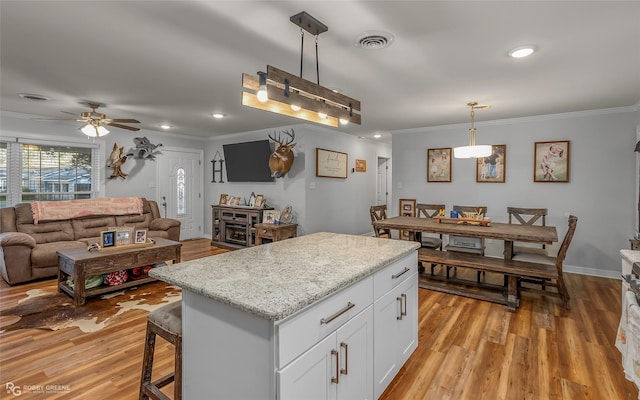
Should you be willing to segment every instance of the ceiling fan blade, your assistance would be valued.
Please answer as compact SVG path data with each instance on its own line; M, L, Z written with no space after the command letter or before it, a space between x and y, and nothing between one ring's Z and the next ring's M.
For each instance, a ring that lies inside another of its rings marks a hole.
M130 123L140 123L140 121L133 119L112 119L108 118L110 119L105 119L105 121L113 122Z
M139 131L140 129L136 127L132 127L112 122L106 122L106 124L111 126L123 129L134 131Z
M65 111L62 111L60 112L76 116L77 114L78 113L74 113Z

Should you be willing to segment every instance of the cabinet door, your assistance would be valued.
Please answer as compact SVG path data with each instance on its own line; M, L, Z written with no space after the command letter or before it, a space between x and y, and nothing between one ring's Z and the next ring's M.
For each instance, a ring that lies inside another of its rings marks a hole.
M370 306L337 330L337 345L339 349L340 371L339 382L337 386L337 399L342 400L373 400L373 307Z
M278 384L279 400L298 400L302 399L313 400L336 400L336 384L331 381L336 378L336 370L338 366L338 359L339 355L336 348L336 332L321 341L287 366L278 372Z
M374 390L375 398L378 398L393 379L406 360L417 346L417 318L418 314L417 305L417 274L413 274L404 282L383 296L374 303L374 329L376 333L374 343Z

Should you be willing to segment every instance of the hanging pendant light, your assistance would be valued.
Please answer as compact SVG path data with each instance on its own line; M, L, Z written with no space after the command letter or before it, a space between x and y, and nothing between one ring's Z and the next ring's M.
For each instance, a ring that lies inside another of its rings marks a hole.
M468 146L460 146L454 148L454 158L481 158L490 156L492 152L492 145L476 145L476 130L474 126L475 112L476 109L482 109L489 108L489 105L484 105L478 106L478 102L471 102L467 104L470 108L471 121L471 125L469 132L470 137Z

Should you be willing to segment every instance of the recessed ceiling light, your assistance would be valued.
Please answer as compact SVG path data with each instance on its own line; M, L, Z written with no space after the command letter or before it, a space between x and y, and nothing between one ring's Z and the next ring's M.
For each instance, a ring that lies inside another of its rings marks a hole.
M171 129L171 126L167 124L163 124L159 126L161 127L161 128L166 130Z
M375 138L379 138L383 136L380 134L374 134L373 137Z
M520 46L508 52L509 56L513 58L521 58L526 57L532 54L536 51L536 47L534 46L529 45L527 46Z
M220 119L225 117L225 114L221 113L214 113L212 114L213 118Z
M40 95L35 94L21 93L18 95L23 98L28 100L39 101L48 101L49 99L48 97Z

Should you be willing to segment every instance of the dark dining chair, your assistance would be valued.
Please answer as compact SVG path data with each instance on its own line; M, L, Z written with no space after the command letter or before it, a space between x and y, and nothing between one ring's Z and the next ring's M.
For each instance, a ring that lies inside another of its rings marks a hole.
M568 218L568 228L557 254L555 257L541 254L527 253L515 254L512 259L517 261L541 263L549 265L555 265L558 274L558 278L554 280L546 280L541 283L521 280L521 282L537 283L541 285L541 289L520 286L521 290L531 291L540 293L559 296L562 300L565 308L570 309L569 301L570 297L567 291L565 283L563 279L563 265L566 254L575 232L578 218L571 214ZM546 290L549 287L555 287L557 292L550 292Z
M525 225L535 225L546 226L546 217L548 214L547 208L531 208L507 207L508 219L508 224L519 223ZM541 247L533 247L530 245L516 245L514 242L513 254L524 253L531 253L544 255L548 255L546 249L546 245L542 243Z
M480 213L484 216L487 216L488 206L469 206L453 205L452 209L460 214L461 213L472 213L476 214ZM484 237L481 240L481 247L478 249L460 248L453 246L449 243L446 247L446 251L462 251L475 254L484 255L485 243ZM484 273L484 271L477 271L477 281L480 282L480 278ZM447 269L447 278L449 275L449 266ZM464 214L460 215L464 217Z
M375 237L387 238L391 238L391 234L389 229L381 228L383 229L377 229L373 226L373 222L388 218L387 217L387 208L386 204L384 205L376 205L370 207L370 215L372 224L374 231Z

